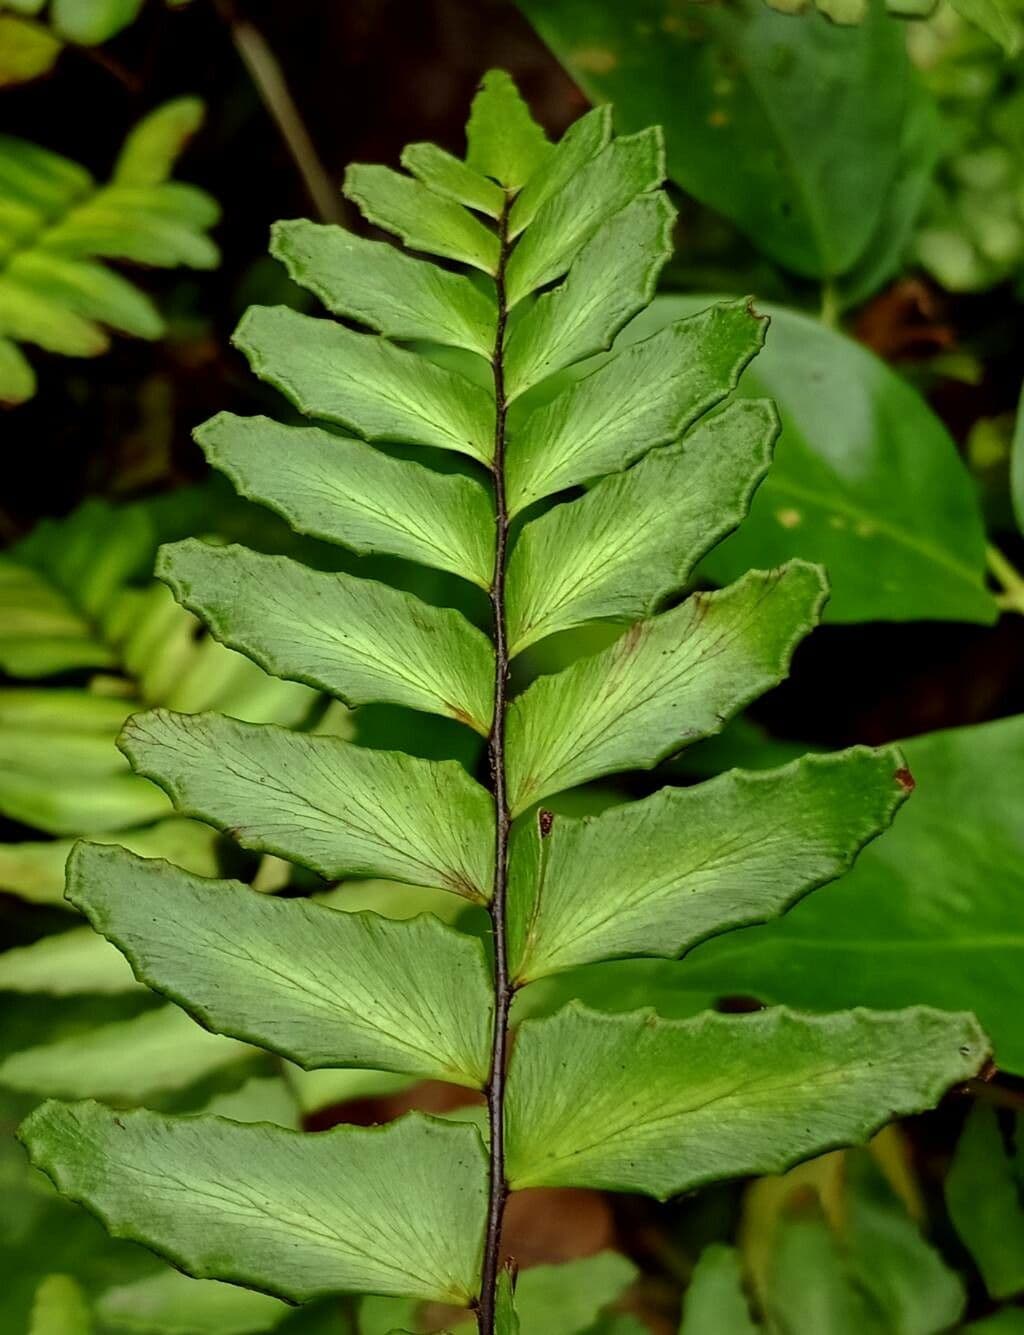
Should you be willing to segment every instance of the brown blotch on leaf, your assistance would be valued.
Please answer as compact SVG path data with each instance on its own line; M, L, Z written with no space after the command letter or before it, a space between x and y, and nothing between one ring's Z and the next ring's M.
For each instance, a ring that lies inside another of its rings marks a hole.
M900 768L895 772L894 777L895 781L905 792L909 793L913 792L916 786L916 782L909 768L904 766Z
M550 834L554 821L554 813L546 809L541 809L538 813L538 822L540 834L543 839Z

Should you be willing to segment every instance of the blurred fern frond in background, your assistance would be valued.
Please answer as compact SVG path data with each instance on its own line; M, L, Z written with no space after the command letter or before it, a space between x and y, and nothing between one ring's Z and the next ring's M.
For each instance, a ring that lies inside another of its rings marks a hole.
M124 719L141 708L158 703L188 712L210 708L246 721L298 726L316 709L320 696L310 688L269 677L252 662L215 642L151 575L158 543L210 520L205 492L198 489L118 508L97 500L87 502L66 519L45 521L0 560L0 666L8 676L35 683L0 689L0 814L57 839L0 844L0 889L39 902L62 904L64 858L74 836L111 837L152 855L184 857L196 872L215 873L214 830L174 816L169 802L155 786L131 773L114 741ZM87 674L84 684L66 685L69 673Z
M169 179L177 158L203 118L203 104L194 98L178 98L149 113L128 135L108 183L100 186L83 166L26 140L0 135L0 401L16 405L35 394L35 375L19 344L33 344L47 352L72 357L94 357L108 350L111 331L153 341L164 333L164 321L150 297L103 260L162 268L211 269L219 263L218 249L207 233L220 217L217 202L200 188Z

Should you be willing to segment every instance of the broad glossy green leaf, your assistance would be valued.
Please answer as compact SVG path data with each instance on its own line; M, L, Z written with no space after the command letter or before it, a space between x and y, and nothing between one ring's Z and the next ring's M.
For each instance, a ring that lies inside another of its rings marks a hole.
M328 879L366 875L440 887L475 900L490 898L493 861L493 805L486 791L453 761L431 762L399 753L366 749L334 737L301 735L283 728L243 724L214 715L190 716L157 710L129 721L120 742L135 769L163 786L179 809L228 831L245 847L285 857L313 868Z
M157 1274L107 1290L97 1301L97 1314L110 1335L261 1335L276 1328L289 1314L289 1307L273 1297L212 1280L194 1280L168 1267Z
M576 361L608 349L622 326L652 300L661 269L671 254L671 232L676 212L662 191L654 191L639 196L597 230L575 259L563 283L543 295L514 323L504 348L505 388L509 402L547 376Z
M184 1089L219 1072L253 1061L254 1050L229 1038L207 1032L175 1006L165 1006L125 1021L112 1022L52 1043L17 1051L0 1062L0 1084L36 1095L63 1098L92 1097L119 1104L133 1104L169 1091Z
M685 191L735 222L770 258L809 277L839 274L851 268L865 250L883 210L896 172L901 128L912 98L923 96L910 69L901 25L892 21L881 2L873 3L862 26L839 28L815 14L799 22L754 0L724 7L679 3L667 17L661 0L637 0L631 5L593 7L582 0L520 0L520 6L592 100L614 102L618 124L631 131L656 122L665 128L668 172Z
M701 415L727 395L764 340L765 318L754 313L746 301L719 304L661 330L657 335L619 350L596 370L514 425L509 445L507 474L510 510L517 512L537 499L610 472L619 472L652 448L673 442Z
M491 275L497 273L500 247L497 234L461 205L436 193L419 181L381 165L351 164L345 172L344 194L355 203L368 221L398 235L409 248L464 263Z
M73 928L68 931L42 938L29 945L5 951L0 956L0 990L68 996L80 993L118 994L134 990L138 987L122 955L89 928Z
M481 944L426 915L401 923L370 913L344 913L306 900L267 897L240 883L192 877L163 862L138 858L122 850L81 844L68 862L68 899L127 957L138 979L184 1007L208 1029L270 1049L306 1068L357 1067L406 1073L481 1088L489 1070L492 987Z
M436 193L482 213L493 219L499 219L505 207L505 193L495 182L433 143L426 142L407 145L401 155L402 166Z
M552 1017L522 1024L511 1061L507 1091L507 1168L511 1187L568 1185L643 1192L661 1199L727 1177L776 1172L823 1151L864 1140L891 1118L930 1108L951 1085L976 1073L988 1056L988 1043L973 1016L915 1008L889 1013L858 1010L817 1018L778 1009L739 1017L707 1013L693 1020L663 1020L650 1011L612 1017L573 1004Z
M1024 880L1024 849L1018 795L1024 776L1024 719L1017 718L913 738L901 746L918 788L890 832L862 855L854 869L834 886L815 894L778 922L701 946L675 969L679 988L694 989L710 1003L720 996L740 994L826 1012L853 1004L890 1008L923 1002L946 1009L973 1009L992 1038L999 1066L1014 1073L1024 1072L1024 1046L1019 1018L1024 1002Z
M93 1326L85 1295L80 1287L71 1276L60 1274L51 1274L41 1282L36 1292L27 1335L92 1335Z
M695 594L674 610L635 624L609 648L554 675L540 678L512 703L508 715L507 767L511 810L517 814L547 795L620 770L650 767L680 747L717 731L729 716L783 678L797 643L816 624L826 592L822 570L799 561L773 572L752 572L727 590Z
M757 1335L744 1291L740 1257L734 1248L720 1244L713 1244L704 1249L696 1266L684 1297L683 1318L678 1335L741 1335Z
M486 736L493 708L493 653L489 640L457 611L429 606L416 597L379 582L340 573L319 572L289 558L259 554L237 546L215 547L195 539L161 548L155 573L172 588L177 600L201 617L218 640L248 655L267 672L326 690L350 705L374 702L393 703L458 719Z
M713 578L727 582L756 563L781 561L797 555L823 563L834 588L826 616L831 621L939 619L991 622L997 614L994 598L985 586L985 531L974 484L947 430L920 395L867 349L805 315L768 306L772 326L763 351L743 379L741 394L772 397L778 406L783 427L771 469L739 531L714 552L705 567ZM702 297L660 299L625 332L639 338L707 301Z
M466 130L468 150L467 159L469 167L486 177L491 177L508 190L518 190L549 157L552 149L541 127L535 122L509 74L502 69L492 69L485 74L473 103Z
M228 476L239 494L275 509L296 531L346 546L360 553L388 553L456 573L487 589L490 584L495 542L493 504L482 486L467 477L441 474L414 462L393 459L361 441L335 435L318 428L286 426L265 417L243 418L222 412L199 428L194 435L210 463Z
M834 288L836 297L842 308L859 306L899 274L920 237L919 224L931 190L935 170L948 141L948 127L941 116L935 99L918 87L910 98L901 131L896 171L877 219L872 237L854 267L843 275ZM910 0L910 4L923 2L931 13L931 0Z
M563 275L598 228L641 194L660 186L664 178L664 147L660 129L652 127L630 136L615 139L582 167L538 208L529 227L517 243L506 265L506 289L509 308L516 306L524 297Z
M979 1268L990 1296L1007 1299L1024 1291L1024 1126L1019 1114L1014 1117L1010 1142L1005 1139L995 1108L978 1101L970 1112L945 1181L945 1198L955 1229Z
M578 500L558 506L525 526L514 546L507 573L507 614L510 649L514 654L547 635L595 620L630 621L652 613L667 596L679 591L704 553L742 520L769 465L779 422L769 401L742 400L697 423L681 442L654 450L631 469L605 478Z
M29 1118L19 1131L34 1163L50 1176L64 1194L89 1205L115 1236L130 1236L171 1259L177 1267L199 1278L217 1278L257 1287L293 1302L344 1291L366 1291L467 1305L476 1291L486 1207L486 1163L477 1130L466 1123L446 1122L414 1114L379 1128L340 1127L313 1136L264 1125L241 1125L214 1117L167 1118L143 1110L114 1114L94 1103L46 1104Z
M508 919L510 952L516 977L527 981L560 970L609 958L643 954L672 957L711 935L775 917L808 892L849 870L860 848L888 825L912 782L895 747L876 751L857 748L832 755L812 755L778 770L753 773L733 771L692 788L665 788L645 800L626 803L591 818L575 820L548 813L518 827L512 840Z
M429 446L466 454L487 464L493 456L494 410L492 395L473 382L377 335L356 332L337 322L302 315L286 307L249 307L232 339L244 354L255 374L281 391L302 413L344 426L369 439Z
M517 194L509 214L509 237L514 240L530 224L543 204L558 193L576 174L608 144L612 130L611 108L605 106L592 109L575 121L531 174L524 186Z
M292 279L316 294L331 312L359 322L388 337L403 340L424 340L467 349L487 358L492 355L496 336L496 302L466 277L406 255L393 245L357 236L337 226L320 225L304 218L274 223L271 236L271 253L285 265Z

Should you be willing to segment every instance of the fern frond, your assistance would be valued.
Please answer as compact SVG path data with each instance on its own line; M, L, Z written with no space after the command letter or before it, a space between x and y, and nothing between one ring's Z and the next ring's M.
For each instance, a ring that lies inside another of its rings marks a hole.
M330 876L373 875L441 888L487 908L493 959L489 977L469 924L337 916L292 898L270 904L244 886L204 881L117 850L81 850L74 859L69 895L151 984L216 1030L307 1062L434 1075L487 1092L487 1129L412 1115L372 1133L346 1126L314 1139L140 1112L125 1124L96 1105L45 1105L22 1129L33 1158L71 1196L186 1269L298 1299L351 1288L473 1307L482 1335L519 1329L510 1276L498 1266L506 1192L536 1185L589 1185L665 1196L726 1176L767 1171L869 1135L887 1118L924 1108L983 1064L988 1046L973 1017L926 1010L810 1017L777 1010L750 1017L603 1015L577 1005L521 1025L509 1060L512 997L537 979L614 956L678 956L701 939L773 916L848 867L862 846L886 827L910 786L898 751L857 749L761 775L732 774L689 791L666 790L584 822L537 808L540 801L605 775L648 767L715 731L784 676L795 648L817 622L828 589L822 569L797 560L713 592L687 589L694 563L742 516L769 460L778 425L770 403L724 403L764 339L766 321L745 301L721 303L638 341L627 327L651 296L666 255L672 211L663 194L660 132L613 137L608 111L593 111L553 146L501 71L487 75L470 117L465 160L419 144L402 157L408 175L385 167L350 167L345 190L370 221L446 265L305 223L279 224L273 246L295 276L354 326L279 309L250 310L235 337L255 372L323 426L291 428L222 414L198 433L207 455L252 498L325 540L449 572L435 603L366 575L312 570L300 561L189 541L163 550L158 573L220 639L279 677L312 685L352 705L388 703L443 717L488 739L488 772L225 719L156 710L128 722L123 749L184 813ZM553 632L625 622L607 648L532 681L514 656ZM490 594L489 634L475 621L472 583Z

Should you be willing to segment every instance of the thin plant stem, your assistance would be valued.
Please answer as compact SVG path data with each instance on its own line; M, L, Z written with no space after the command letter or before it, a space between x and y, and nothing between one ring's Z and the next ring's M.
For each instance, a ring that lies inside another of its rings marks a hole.
M493 472L496 518L495 562L490 593L494 623L495 667L494 714L488 750L496 823L494 889L490 909L494 942L495 1011L490 1071L487 1090L490 1143L490 1180L486 1238L478 1313L479 1335L494 1335L495 1304L504 1209L508 1193L504 1159L504 1101L509 1012L514 991L510 981L506 931L506 898L509 830L511 823L506 790L505 730L509 668L505 597L505 571L509 519L505 486L505 460L507 403L504 380L504 344L507 315L505 276L510 246L508 235L508 215L511 199L507 197L499 224L499 259L495 280L497 303L497 326L492 365L496 409Z
M279 61L264 36L251 22L240 15L232 0L216 0L216 9L228 27L234 45L268 113L274 121L302 179L314 209L324 222L344 222L346 211L340 190L331 180L321 160L289 89Z
M829 328L838 329L840 324L840 307L836 285L831 279L827 279L822 282L821 293L821 302L819 316L822 323Z
M986 564L991 575L1000 586L1002 592L997 595L997 602L1003 610L1024 614L1024 576L1013 565L1001 550L992 544L986 546Z

